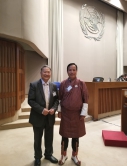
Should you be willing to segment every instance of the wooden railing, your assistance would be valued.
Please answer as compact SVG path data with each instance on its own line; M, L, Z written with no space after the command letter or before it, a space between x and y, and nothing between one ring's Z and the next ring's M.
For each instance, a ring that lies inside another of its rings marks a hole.
M93 118L93 120L98 120L98 119L113 115L121 113L121 90L127 88L127 82L86 82L87 87L89 92L88 112Z
M3 119L14 116L15 112L21 107L21 104L25 97L25 90L24 63L24 51L21 46L20 46L16 43L15 42L7 41L0 39L0 120Z
M122 100L121 105L121 131L123 131L127 136L127 89L123 89L122 91L121 100Z

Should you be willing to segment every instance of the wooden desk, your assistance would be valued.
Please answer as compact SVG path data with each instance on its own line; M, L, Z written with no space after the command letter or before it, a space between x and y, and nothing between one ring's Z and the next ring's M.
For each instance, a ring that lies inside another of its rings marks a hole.
M121 101L122 99L121 106L121 131L123 131L127 136L127 89L123 89L122 92Z
M126 89L127 87L127 82L86 82L87 87L88 89L89 95L88 110L88 114L92 116L94 121L105 117L121 113L121 97L122 89Z

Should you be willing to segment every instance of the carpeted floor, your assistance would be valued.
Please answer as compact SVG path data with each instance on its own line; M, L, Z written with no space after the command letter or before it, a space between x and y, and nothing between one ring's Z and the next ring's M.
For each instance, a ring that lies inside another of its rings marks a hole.
M122 116L119 115L115 116L109 117L95 122L93 121L86 122L86 129L87 133L85 137L80 138L79 153L79 158L82 162L81 166L126 166L127 164L127 148L105 146L103 142L102 135L102 130L107 130L120 131L121 129L121 117ZM8 130L1 130L0 133L0 166L33 166L34 164L33 139L33 132L32 127L27 127L25 128L16 129ZM61 144L60 146L61 138L59 134L59 127L57 124L54 128L54 156L59 159L60 158ZM67 166L73 166L75 165L71 159L71 140L69 140L68 155L68 159L64 165ZM41 161L41 165L47 166L51 166L55 165L44 159L44 156ZM43 142L42 145L42 149L44 150L43 146Z

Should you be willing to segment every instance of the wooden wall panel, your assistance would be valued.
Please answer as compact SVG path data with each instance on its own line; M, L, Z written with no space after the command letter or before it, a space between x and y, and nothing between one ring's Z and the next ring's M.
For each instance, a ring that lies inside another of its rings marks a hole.
M104 89L99 89L99 108L98 113L100 114L113 111L120 110L121 106L120 104L121 96L121 88L115 89L117 88L112 89L110 88L106 88Z
M88 114L93 116L93 120L97 120L101 118L113 115L120 113L121 109L121 93L122 89L123 89L127 88L127 82L86 82L86 83L88 90L89 94L88 109Z
M25 94L25 74L24 70L25 72L24 65L24 50L18 45L17 49L16 50L17 55L16 58L16 64L17 72L16 76L17 84L17 99L18 97L17 105L17 109L19 109L21 105L22 101L23 102Z
M123 89L122 91L121 100L121 111L122 109L121 114L121 131L123 131L127 136L127 89Z
M23 76L22 77L22 82L19 78L20 73L18 72L20 69L18 64L20 64L20 66L23 66L22 68L22 72L24 76L24 65L25 64L21 64L24 63L24 51L17 43L0 39L0 119L8 118L9 117L14 116L15 112L21 107L21 102L24 100L25 96L25 85L24 87L25 81ZM19 55L17 55L17 49L20 53L20 58L21 59L17 58ZM22 88L23 89L19 89L20 83ZM21 95L19 95L22 91L22 95L23 96L19 97Z

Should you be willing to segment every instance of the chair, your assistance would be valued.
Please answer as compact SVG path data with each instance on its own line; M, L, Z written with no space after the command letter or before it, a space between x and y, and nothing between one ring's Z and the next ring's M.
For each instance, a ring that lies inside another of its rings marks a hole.
M57 90L59 90L60 84L60 82L52 82L57 86Z
M104 80L104 78L102 77L94 77L93 80L93 82L103 82Z
M123 81L127 81L127 73L126 73L122 75L117 78L116 81L121 81L119 82Z

